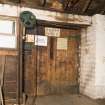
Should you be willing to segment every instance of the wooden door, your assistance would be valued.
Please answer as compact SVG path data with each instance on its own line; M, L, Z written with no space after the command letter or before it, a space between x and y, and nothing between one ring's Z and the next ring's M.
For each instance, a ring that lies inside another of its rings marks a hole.
M78 91L78 67L79 63L78 52L79 49L78 48L80 39L79 38L79 30L61 29L60 30L60 37L58 38L53 36L48 36L48 44L46 47L40 46L36 46L34 45L30 51L26 51L24 55L25 61L24 59L25 69L25 91L26 93L31 95L35 95L35 94L39 95L43 95L60 94L66 94L71 93L69 94L77 93ZM39 27L37 33L39 35L46 35L45 31L45 27ZM63 40L65 40L66 38L66 42L65 43L63 42L60 44L67 43L66 48L58 48L61 47L58 43Z

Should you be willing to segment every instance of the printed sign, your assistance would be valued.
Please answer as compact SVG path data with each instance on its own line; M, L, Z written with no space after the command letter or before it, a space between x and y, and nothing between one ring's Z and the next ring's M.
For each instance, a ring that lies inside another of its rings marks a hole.
M35 35L35 45L40 46L47 46L47 40L48 40L47 36Z
M34 35L26 34L26 42L34 42Z
M60 28L53 28L45 27L45 35L47 36L51 36L60 37Z
M68 41L67 38L57 38L57 49L62 50L67 50Z

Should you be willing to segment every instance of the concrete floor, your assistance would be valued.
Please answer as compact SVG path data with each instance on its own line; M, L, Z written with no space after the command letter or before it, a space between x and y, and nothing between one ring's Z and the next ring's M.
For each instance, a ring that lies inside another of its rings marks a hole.
M105 105L105 100L93 100L85 96L81 95L62 95L58 96L54 95L52 96L47 96L41 97L37 97L36 102L37 103L33 105Z

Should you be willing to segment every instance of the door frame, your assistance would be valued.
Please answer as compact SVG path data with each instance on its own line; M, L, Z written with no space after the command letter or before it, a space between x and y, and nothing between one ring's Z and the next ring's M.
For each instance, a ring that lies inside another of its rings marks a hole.
M19 87L20 85L19 92L19 102L18 100L19 104L23 101L22 95L23 91L23 88L22 90L23 86L22 88L23 82L23 80L22 82L23 78L23 71L22 73L23 69L23 66L22 68L23 64L23 60L22 62L23 56L22 52L23 48L23 40L24 32L22 23L20 21L19 26L20 26L19 31L20 36L19 39L20 39L19 42L19 65L20 63L19 68ZM81 25L76 25L69 23L64 23L56 22L52 22L48 21L40 20L37 19L36 25L39 26L49 27L58 28L71 29L78 30L82 30L80 29L87 26ZM78 78L79 76L79 69L78 71ZM80 61L79 62L79 67L80 65ZM78 59L80 60L80 58Z

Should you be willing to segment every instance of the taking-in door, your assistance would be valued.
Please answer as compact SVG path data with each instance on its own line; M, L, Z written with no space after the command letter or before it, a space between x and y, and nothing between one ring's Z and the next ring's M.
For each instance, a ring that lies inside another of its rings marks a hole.
M35 42L30 43L28 42L24 43L27 44L28 48L24 49L24 90L26 94L31 95L42 95L61 94L69 94L78 93L78 76L79 59L78 55L79 49L80 34L79 30L64 29L56 28L52 28L39 26L37 29L31 30L27 29L26 34L33 34L35 38L38 34L39 38L40 36L44 36L47 37L47 46L35 45Z

